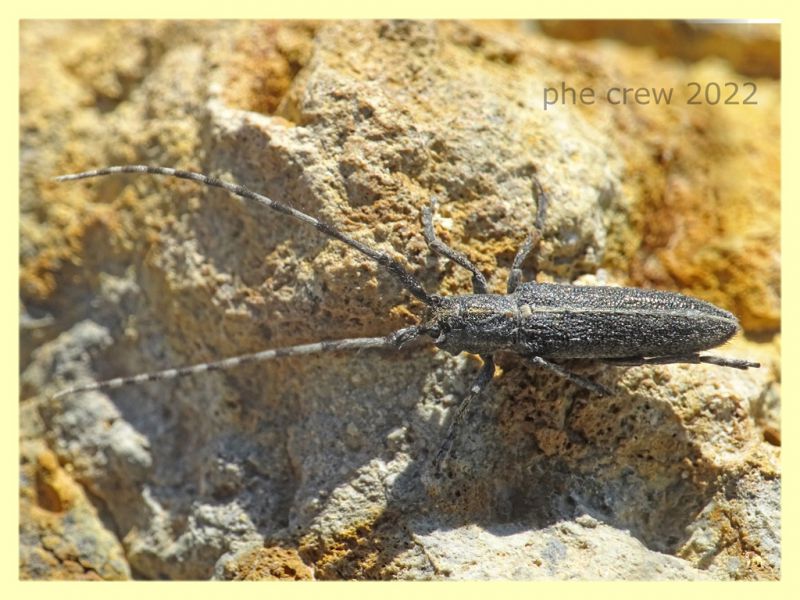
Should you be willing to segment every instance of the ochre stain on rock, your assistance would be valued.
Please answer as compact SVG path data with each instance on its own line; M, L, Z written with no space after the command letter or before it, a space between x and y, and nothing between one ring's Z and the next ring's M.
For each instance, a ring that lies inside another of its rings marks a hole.
M23 444L21 469L22 473L20 492L20 530L21 542L19 574L21 579L86 580L114 580L130 578L130 572L119 542L104 527L82 489L59 464L56 455L37 441L29 441Z
M407 533L401 526L400 516L389 511L378 515L373 521L352 524L338 532L332 538L322 539L310 534L301 539L299 550L301 556L314 564L316 579L391 579L395 570L391 561L394 556L408 544Z
M223 95L228 105L251 111L269 115L275 113L292 84L294 78L310 58L314 35L318 25L309 21L279 22L275 21L243 26L230 55L224 64L225 70Z
M281 546L269 546L254 549L237 557L235 561L228 562L225 566L225 579L241 581L288 580L294 581L314 579L313 571L304 563L295 549Z

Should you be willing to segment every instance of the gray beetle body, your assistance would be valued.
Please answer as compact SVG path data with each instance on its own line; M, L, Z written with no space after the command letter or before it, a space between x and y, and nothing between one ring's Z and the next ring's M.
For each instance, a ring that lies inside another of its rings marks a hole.
M623 287L563 285L531 282L521 284L515 292L506 295L490 294L461 295L441 298L441 304L430 309L421 328L423 333L435 338L438 347L454 354L464 351L479 354L489 354L502 349L524 355L556 359L593 358L657 357L693 353L718 346L732 337L738 329L738 321L734 315L709 303L676 293Z
M478 268L463 254L443 243L436 235L433 222L436 199L422 209L423 234L430 249L472 273L473 294L445 297L428 293L417 278L389 254L365 244L318 218L240 186L199 173L144 165L122 165L62 176L56 180L65 181L122 173L159 175L189 180L225 190L243 200L250 201L304 223L360 252L396 278L399 284L427 306L422 322L381 337L339 339L265 350L214 361L75 386L61 390L55 397L82 391L117 388L126 385L168 379L235 367L245 363L320 352L377 348L398 348L420 336L431 337L439 348L454 354L465 351L481 355L484 364L450 423L445 440L433 461L437 474L452 443L456 424L463 419L473 399L478 397L493 378L495 370L494 353L508 350L598 396L612 394L612 390L551 361L562 359L592 359L606 363L629 366L650 364L705 363L741 369L759 367L758 362L697 354L726 342L738 330L738 321L731 313L703 301L676 293L620 287L563 285L522 281L522 264L540 240L548 200L535 176L532 184L538 202L534 229L523 242L512 263L505 295L488 293L488 282Z
M270 349L214 361L76 386L62 390L55 396L166 379L231 368L249 362L321 352L375 348L398 348L420 336L432 337L438 347L456 355L463 351L479 354L485 363L459 410L461 415L492 379L495 370L493 354L498 351L510 351L529 358L533 364L546 369L595 394L611 394L611 390L565 368L551 359L593 359L606 363L629 366L651 364L704 363L742 369L760 366L747 360L697 354L726 342L739 329L735 316L711 304L676 293L629 288L601 286L590 287L529 282L522 283L522 264L541 238L548 200L537 179L533 178L533 190L538 202L534 229L523 242L512 263L505 295L489 293L486 278L466 256L443 243L436 235L432 221L437 200L422 208L423 234L430 250L472 272L473 294L444 297L428 293L417 278L389 254L365 244L324 221L243 187L199 173L144 165L122 165L57 177L60 182L121 173L150 174L184 179L225 190L245 201L249 201L318 229L320 233L344 243L375 262L427 307L423 322L381 337L351 338ZM452 423L447 440L452 438Z

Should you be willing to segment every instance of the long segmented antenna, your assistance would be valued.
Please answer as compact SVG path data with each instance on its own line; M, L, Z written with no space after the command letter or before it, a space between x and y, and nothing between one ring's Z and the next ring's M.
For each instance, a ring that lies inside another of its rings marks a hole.
M300 211L286 204L274 200L252 191L241 185L228 182L199 173L169 168L143 165L122 165L109 167L56 177L56 181L62 182L123 173L134 173L166 176L194 181L207 186L220 188L241 198L252 200L275 211L311 225L324 234L339 240L375 261L395 276L402 286L427 305L435 305L438 297L427 293L420 282L397 261L384 252L376 250L348 236L329 224Z
M124 386L148 382L169 380L191 375L234 368L249 363L330 351L336 351L391 348L396 349L419 336L420 332L418 326L411 326L381 337L348 338L340 340L317 342L266 350L236 356L221 360L168 369L74 386L59 391L52 396L53 400L72 394L80 392L120 388Z

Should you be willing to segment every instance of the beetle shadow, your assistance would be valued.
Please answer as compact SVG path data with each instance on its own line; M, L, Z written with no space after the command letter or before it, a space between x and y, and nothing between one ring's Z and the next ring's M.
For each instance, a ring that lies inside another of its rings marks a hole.
M466 360L459 369L442 363L438 353L414 352L396 354L382 351L376 356L329 356L246 367L239 371L175 383L166 403L163 387L121 389L112 396L123 419L148 438L153 467L146 476L148 493L167 516L173 537L191 536L197 506L222 512L235 503L267 541L296 547L320 579L390 579L396 559L436 535L458 538L461 528L477 526L495 538L536 531L586 515L632 535L649 549L672 555L685 539L685 530L713 496L719 471L706 459L670 403L649 398L647 392L598 398L512 356L499 361L504 373L496 377L455 435L453 451L440 477L435 474L431 464L448 428L441 420L442 392L457 401L477 374L477 365ZM318 522L327 509L343 511L340 493L380 494L389 489L379 511L352 515L364 518L330 534L318 534ZM210 576L223 547L208 546L197 553L195 566L141 568L138 575L148 578L200 578ZM113 511L118 535L147 526L145 506L137 514L132 492L131 501ZM611 387L622 370L606 370L600 381Z
M493 537L501 538L521 533L542 532L559 523L570 522L586 515L635 538L651 551L673 555L686 540L686 530L716 493L719 469L702 456L699 446L670 403L652 398L645 392L628 395L621 392L609 398L596 398L523 364L522 358L503 362L505 373L494 381L456 436L454 451L441 475L435 475L431 458L438 447L429 440L427 455L416 457L393 483L387 506L373 521L334 540L335 556L321 548L306 548L304 558L316 565L319 579L376 578L390 577L394 560L435 536L445 549L475 542L458 531L475 525ZM602 378L609 386L623 371L613 369Z

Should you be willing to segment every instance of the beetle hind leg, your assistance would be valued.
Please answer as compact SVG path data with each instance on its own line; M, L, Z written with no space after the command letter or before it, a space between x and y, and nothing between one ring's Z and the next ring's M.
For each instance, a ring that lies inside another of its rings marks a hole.
M760 363L756 362L748 361L741 359L734 359L716 356L701 355L699 358L701 362L720 366L740 369L745 370L749 368L760 368Z
M599 360L605 363L620 366L637 366L657 364L697 364L702 363L711 364L724 367L735 368L745 370L751 368L760 368L760 363L739 359L693 353L686 355L675 355L645 358L645 357L605 358Z

